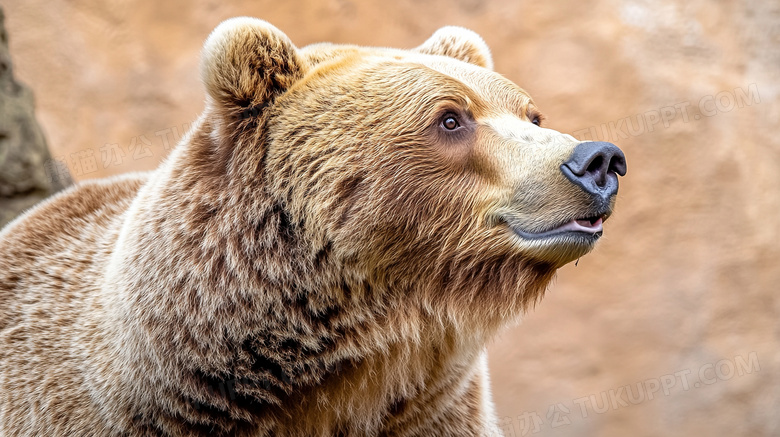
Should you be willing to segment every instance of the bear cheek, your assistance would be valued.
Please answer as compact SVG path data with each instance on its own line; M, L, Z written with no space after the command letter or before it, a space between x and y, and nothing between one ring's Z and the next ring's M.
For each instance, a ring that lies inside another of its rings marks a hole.
M436 132L429 134L430 138L428 140L433 157L439 164L449 169L463 171L475 165L475 147L477 139L476 133L469 127L462 128L460 132L443 132L441 127L436 126Z

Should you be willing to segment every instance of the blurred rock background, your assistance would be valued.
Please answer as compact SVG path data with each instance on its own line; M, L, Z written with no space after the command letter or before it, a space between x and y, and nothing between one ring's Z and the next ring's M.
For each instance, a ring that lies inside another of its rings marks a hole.
M238 15L261 16L283 30L299 46L321 41L414 48L440 26L451 24L469 27L483 36L493 51L496 70L528 90L548 118L547 126L585 139L612 140L626 152L630 173L622 180L617 212L606 226L606 235L595 252L562 269L544 300L516 327L503 334L490 348L494 397L506 436L775 436L780 435L780 281L778 232L780 221L780 6L777 1L573 1L444 0L380 2L291 0L279 1L5 0L4 7L15 71L35 92L38 115L57 161L65 163L77 180L154 168L203 107L203 90L198 77L198 55L203 40L222 19Z
M0 228L18 214L71 182L66 167L60 166L58 171L47 175L47 165L56 164L51 159L42 131L35 118L33 96L31 90L15 79L8 47L8 37L4 24L4 12L0 8Z

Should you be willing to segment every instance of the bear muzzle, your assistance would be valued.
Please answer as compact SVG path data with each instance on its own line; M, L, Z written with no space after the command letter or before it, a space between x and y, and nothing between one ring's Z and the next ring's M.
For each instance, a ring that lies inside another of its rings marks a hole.
M603 231L602 225L612 213L612 203L618 190L618 176L626 175L626 160L622 151L612 143L604 142L583 142L576 146L564 163L560 165L560 170L568 180L579 187L589 198L588 206L579 217L571 217L541 231L530 232L513 220L506 220L516 234L526 240L540 240L566 236L568 241L580 241L586 244L590 244L599 238Z

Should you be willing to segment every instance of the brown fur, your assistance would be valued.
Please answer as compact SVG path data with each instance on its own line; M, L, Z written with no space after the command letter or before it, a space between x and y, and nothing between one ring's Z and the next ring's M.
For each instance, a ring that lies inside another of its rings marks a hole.
M259 20L243 18L222 23L209 38L203 50L202 74L207 92L207 109L173 153L155 172L86 183L53 198L16 220L0 233L0 435L244 435L248 436L413 435L492 435L496 431L487 386L484 347L489 340L539 298L558 267L589 251L591 247L523 241L505 225L512 220L534 231L583 214L589 208L585 196L557 170L577 143L573 138L531 125L535 105L522 89L489 70L493 64L483 40L466 29L444 28L414 51L321 44L298 50L279 30ZM463 126L456 134L444 133L437 121L448 112L457 114Z

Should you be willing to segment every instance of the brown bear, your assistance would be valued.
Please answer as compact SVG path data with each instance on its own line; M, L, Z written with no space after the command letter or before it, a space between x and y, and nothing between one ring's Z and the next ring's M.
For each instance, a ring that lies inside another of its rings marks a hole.
M0 233L0 435L95 436L377 436L381 435L476 436L496 434L487 376L484 346L540 297L557 269L591 250L614 206L618 177L626 171L621 150L609 143L583 142L540 126L543 117L527 93L492 70L491 54L481 38L469 30L446 26L414 50L400 50L324 44L297 49L284 34L264 21L237 17L218 26L205 42L200 69L207 93L205 112L156 171L82 183L50 199L15 220Z

